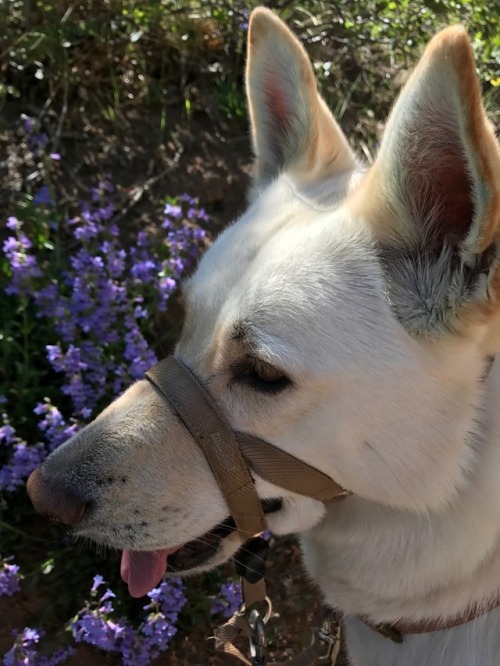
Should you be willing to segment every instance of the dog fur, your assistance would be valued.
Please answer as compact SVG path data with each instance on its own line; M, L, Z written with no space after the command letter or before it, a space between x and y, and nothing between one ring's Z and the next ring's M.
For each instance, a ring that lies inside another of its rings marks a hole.
M500 658L500 608L454 629L407 637L402 645L391 643L355 618L365 615L374 623L455 617L473 603L484 604L500 594L500 363L496 360L487 374L488 358L500 349L500 150L483 108L471 46L462 27L446 28L431 41L390 114L378 156L370 169L360 163L317 91L313 70L303 47L282 22L267 9L254 10L249 27L247 87L256 162L250 209L215 241L183 288L186 311L184 328L175 353L204 383L233 427L266 440L313 465L354 493L345 502L328 507L254 478L261 499L283 497L283 508L267 517L275 534L299 533L307 571L320 588L326 602L345 611L348 652L353 666L496 666ZM75 533L114 547L148 551L174 546L199 537L227 517L227 508L201 452L155 389L146 381L139 381L44 463L44 476L75 487L91 508L74 528ZM241 542L232 534L203 568L213 568L235 553Z

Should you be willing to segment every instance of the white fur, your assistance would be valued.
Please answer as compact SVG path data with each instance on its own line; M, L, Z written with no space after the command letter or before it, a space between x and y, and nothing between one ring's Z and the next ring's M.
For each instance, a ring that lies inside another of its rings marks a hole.
M493 294L485 286L497 264L478 260L474 243L491 223L482 200L468 238L468 257L478 269L460 280L464 266L449 261L443 269L426 268L426 247L421 248L420 269L413 271L411 255L415 211L408 204L386 234L382 224L402 206L394 186L381 187L378 177L398 162L398 131L410 122L416 106L433 97L433 72L440 64L439 47L430 50L422 76L395 109L379 161L368 174L356 165L336 125L324 118L325 108L310 80L309 64L294 37L271 13L260 8L252 15L253 54L250 59L249 86L256 150L265 156L266 165L258 164L253 203L245 215L218 238L185 286L186 322L176 352L208 388L234 429L254 434L317 467L355 493L343 503L328 507L255 479L260 498L283 497L283 510L269 516L269 527L278 534L300 532L305 564L328 603L345 611L349 652L354 666L496 666L499 662L498 609L457 628L408 638L399 646L373 632L353 616L363 613L376 623L451 617L500 593L500 363L495 362L485 381L486 357L498 339L497 315L486 318L482 313ZM45 463L45 476L74 485L93 503L76 530L79 534L114 546L147 550L174 546L201 535L226 517L227 509L202 454L159 395L147 382L139 382ZM238 381L233 367L251 356L282 370L293 384L276 395L260 392ZM291 117L291 137L277 162L268 136L275 122L286 122L282 109L264 108L266 76L280 86ZM422 305L423 324L413 329L405 312L414 310L415 297L404 280L430 281L436 273L444 285L426 291L430 315ZM475 147L460 123L459 141L466 141L465 159L473 161L474 195L487 192ZM233 535L204 568L210 568L232 556L240 544ZM388 238L404 256L404 270L393 269L398 258L379 251ZM273 58L274 47L296 61L283 77L279 58ZM438 96L453 105L460 95L450 82L450 96L440 89ZM436 326L431 315L436 299L445 314ZM293 108L294 88L300 89L299 110ZM446 280L454 296L447 311ZM309 139L317 141L311 158ZM469 314L459 326L464 308Z

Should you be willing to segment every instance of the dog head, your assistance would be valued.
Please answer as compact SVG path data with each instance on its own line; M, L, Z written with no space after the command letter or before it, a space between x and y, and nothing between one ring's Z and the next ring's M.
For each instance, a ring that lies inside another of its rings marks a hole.
M415 511L426 511L442 506L458 491L474 454L468 435L486 359L500 344L499 272L500 162L498 147L484 112L470 44L462 28L448 28L432 40L393 109L375 162L369 170L360 165L318 92L311 64L299 41L269 10L255 9L249 27L247 90L256 163L249 209L207 251L194 275L183 286L186 318L175 353L204 384L234 430L253 434L316 467L364 499ZM38 510L72 525L74 533L125 550L123 573L133 594L144 594L165 571L167 555L173 569L184 573L214 566L229 558L242 544L227 522L228 510L201 450L155 388L148 381L138 381L71 440L52 453L30 482L30 491ZM272 530L279 533L301 532L320 522L325 510L322 504L254 478Z

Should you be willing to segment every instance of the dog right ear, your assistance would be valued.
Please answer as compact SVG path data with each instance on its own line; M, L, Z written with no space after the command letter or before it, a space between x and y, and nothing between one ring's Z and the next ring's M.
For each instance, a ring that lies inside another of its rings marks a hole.
M254 150L256 155L255 178L257 185L265 184L274 178L282 171L287 171L300 181L311 182L352 170L357 163L345 137L318 92L312 65L302 45L282 21L267 9L260 7L253 11L250 20L248 38L248 59L246 75L247 93Z
M442 31L432 39L400 95L390 116L375 163L348 206L359 217L367 219L387 273L391 303L407 329L421 336L450 330L461 331L470 324L479 325L494 319L498 338L495 344L500 346L500 149L483 107L472 47L463 28L454 25Z

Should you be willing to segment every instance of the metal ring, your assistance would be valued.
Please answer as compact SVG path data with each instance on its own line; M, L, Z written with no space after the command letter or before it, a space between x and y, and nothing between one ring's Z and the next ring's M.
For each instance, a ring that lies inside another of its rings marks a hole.
M273 613L273 608L271 599L266 595L265 599L264 599L267 604L268 607L265 615L263 619L264 624L267 624ZM247 609L244 603L243 603L240 608L238 612L241 614L247 613Z

